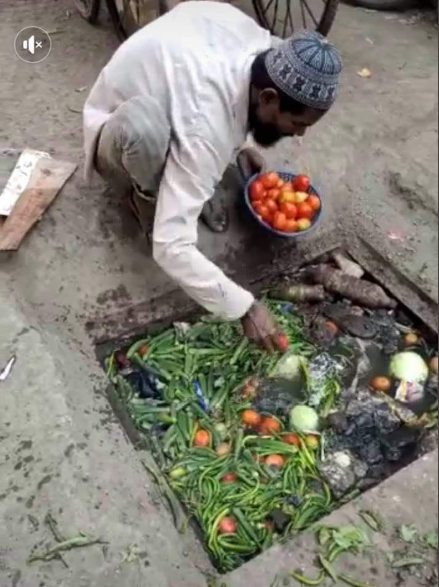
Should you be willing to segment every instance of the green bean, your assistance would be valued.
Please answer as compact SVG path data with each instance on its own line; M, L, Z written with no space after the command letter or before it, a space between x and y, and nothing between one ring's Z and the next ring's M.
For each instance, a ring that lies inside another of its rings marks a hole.
M346 575L341 574L338 578L351 587L374 587L368 583L364 583L356 580Z
M306 585L312 587L317 587L323 583L325 576L325 575L322 571L320 574L316 579L309 578L302 575L296 572L292 571L291 570L290 574L295 580L304 585Z

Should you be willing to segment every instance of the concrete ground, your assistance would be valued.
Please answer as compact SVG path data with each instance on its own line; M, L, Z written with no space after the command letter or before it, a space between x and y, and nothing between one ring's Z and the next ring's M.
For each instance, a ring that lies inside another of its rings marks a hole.
M18 360L9 380L0 384L0 586L5 587L88 587L147 584L156 587L205 587L206 558L190 534L181 542L150 478L145 473L104 397L105 379L95 357L95 342L131 332L154 317L183 307L186 302L149 258L149 251L124 206L114 195L104 194L104 186L85 187L80 169L18 253L0 256L0 367L16 352ZM239 281L250 283L282 254L284 266L290 254L292 265L306 253L318 252L345 234L365 237L432 298L437 300L437 31L429 14L385 15L342 6L332 36L343 52L346 65L342 97L332 113L301 144L289 142L266 154L274 167L309 170L326 199L325 221L315 235L291 252L256 235L237 216L228 235L213 237L201 230L201 247ZM81 109L87 90L118 44L108 25L93 29L77 16L70 0L2 0L0 7L0 90L1 104L0 149L31 147L49 151L53 156L82 164ZM25 564L34 546L42 547L52 538L43 521L50 510L67 536L85 530L110 542L105 548L97 546L65 555L68 570L60 562ZM54 48L51 57L39 66L25 65L14 56L13 38L24 26L38 25L53 33ZM436 518L433 461L427 460L428 484L393 486L393 497L416 510L421 501ZM238 193L236 174L232 169L224 180L222 195L231 199ZM135 544L140 552L133 563L124 562L124 555ZM356 72L363 67L370 67L373 77L364 80ZM419 472L410 469L401 475L418 478ZM230 585L245 584L239 573Z

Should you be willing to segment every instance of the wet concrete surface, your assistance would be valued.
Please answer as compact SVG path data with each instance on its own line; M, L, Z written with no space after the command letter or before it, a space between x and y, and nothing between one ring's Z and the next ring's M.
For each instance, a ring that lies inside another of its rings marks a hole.
M85 187L80 169L17 253L0 256L0 326L0 366L15 352L19 359L8 381L0 384L0 586L29 587L123 585L151 584L157 587L204 586L206 581L193 562L205 570L207 562L201 552L196 557L191 540L187 546L181 542L150 480L146 475L102 394L106 382L95 356L95 342L131 331L153 317L191 305L152 261L149 249L124 204L102 184ZM255 235L237 215L227 236L213 236L200 229L201 248L244 285L274 268L273 259L280 259L283 267L338 241L342 234L365 236L428 294L437 300L437 34L428 12L411 24L402 21L408 16L381 15L343 6L332 36L342 50L346 64L342 97L332 113L300 143L289 141L266 154L274 168L309 171L325 197L326 213L321 227L297 248L289 249ZM70 0L5 1L0 4L0 82L1 104L0 149L29 147L46 150L54 156L83 164L80 111L87 91L118 44L107 23L94 30L77 16ZM67 555L68 571L58 561L28 567L25 562L34 546L46 544L50 536L42 521L50 509L68 534L81 530L100 535L110 542L108 552L96 547ZM14 54L13 43L17 31L34 24L53 32L54 49L50 58L38 66L21 63ZM236 171L228 172L221 190L232 202L239 192ZM123 554L133 543L149 555L131 564L122 563ZM373 77L365 81L356 72L367 65Z

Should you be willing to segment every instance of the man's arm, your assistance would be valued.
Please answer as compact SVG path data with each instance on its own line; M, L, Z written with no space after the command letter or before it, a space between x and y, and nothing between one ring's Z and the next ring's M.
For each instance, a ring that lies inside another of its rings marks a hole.
M172 142L159 194L153 237L154 259L195 301L209 311L227 320L241 319L249 310L255 302L253 295L232 281L197 249L198 231L198 220L203 206L213 195L215 187L222 177L225 167L221 157L211 145L196 136L184 138L180 143Z

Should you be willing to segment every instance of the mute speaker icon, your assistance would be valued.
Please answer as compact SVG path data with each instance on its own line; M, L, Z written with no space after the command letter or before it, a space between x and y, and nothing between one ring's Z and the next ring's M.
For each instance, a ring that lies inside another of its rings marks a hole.
M42 48L42 43L36 42L35 40L35 36L33 35L28 39L23 41L23 49L29 51L33 56L35 53L36 48Z

